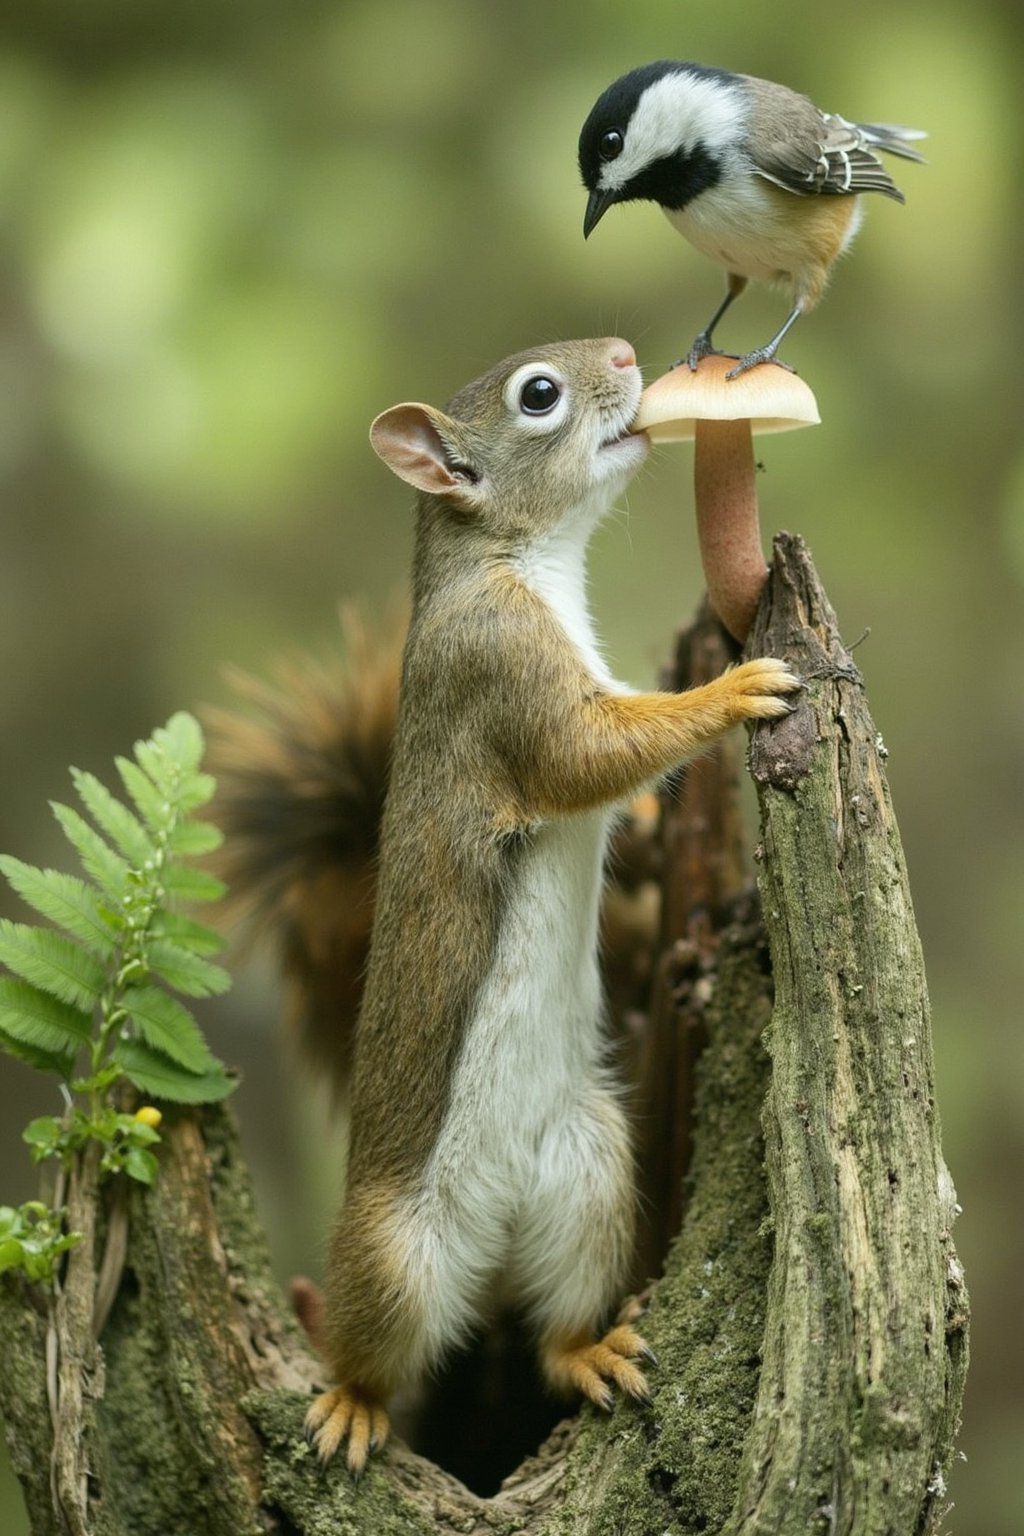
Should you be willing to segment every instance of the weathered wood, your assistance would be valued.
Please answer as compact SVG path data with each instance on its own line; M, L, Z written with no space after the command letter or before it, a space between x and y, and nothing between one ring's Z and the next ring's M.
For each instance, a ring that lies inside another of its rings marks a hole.
M755 737L750 761L761 807L760 881L777 995L767 1038L773 1068L764 1117L775 1248L761 1379L730 1532L910 1533L929 1528L942 1503L966 1366L966 1296L950 1233L956 1198L941 1153L934 1099L931 1032L924 972L902 852L883 770L884 748L869 713L860 672L840 639L836 619L800 539L778 536L770 584L749 641L751 653L782 655L804 676L806 692L786 722Z
M735 731L663 783L660 794L661 891L659 940L646 1008L635 1034L632 1073L640 1193L640 1217L635 1275L638 1286L659 1275L669 1246L682 1223L685 1183L692 1158L696 1064L708 1041L704 1024L710 977L715 973L719 935L728 922L730 906L753 881L739 791L742 769L742 736ZM708 683L734 661L738 650L705 601L693 623L678 632L674 657L659 679L662 689L677 690Z
M47 1393L47 1339L56 1340L55 1382L78 1430L75 1446L56 1439L63 1488L81 1492L87 1536L257 1536L385 1536L516 1531L528 1536L638 1536L820 1532L922 1536L941 1507L966 1365L966 1300L949 1233L955 1198L939 1152L923 974L899 844L861 683L800 541L780 540L753 644L791 658L808 682L806 696L782 725L756 733L751 758L762 806L761 889L775 972L775 1000L764 930L736 859L737 777L720 755L708 757L679 805L699 808L672 832L665 864L666 948L660 968L667 1018L708 1039L696 1065L692 1149L684 1217L643 1325L658 1357L650 1409L620 1404L609 1418L590 1408L564 1423L493 1499L477 1498L442 1470L394 1443L355 1486L340 1463L323 1474L301 1436L302 1414L319 1373L272 1279L230 1111L168 1116L155 1191L130 1191L124 1269L116 1287L108 1264L99 1299L109 1313L98 1344L91 1335L94 1287L87 1277L56 1329L52 1302L5 1276L0 1285L0 1405L36 1536L65 1536L50 1488L55 1423ZM678 952L679 924L703 943L688 971ZM107 1228L105 1196L95 1214L97 1264Z
M72 1530L92 1536L162 1536L169 1530L247 1535L275 1528L260 1509L263 1448L240 1404L245 1393L263 1385L308 1390L314 1371L271 1275L230 1113L216 1108L200 1116L169 1113L164 1126L159 1179L154 1191L109 1187L87 1223L103 1234L103 1209L127 1196L129 1230L126 1257L112 1308L97 1344L92 1331L94 1290L73 1267L87 1245L72 1250L63 1290L52 1299L34 1295L29 1330L25 1288L9 1281L0 1294L0 1343L5 1361L0 1397L14 1463L25 1488L35 1536ZM50 1402L46 1398L47 1339L56 1350ZM49 1460L55 1468L53 1499L50 1490ZM23 1383L40 1387L25 1400Z
M88 1443L94 1420L95 1404L103 1395L103 1363L92 1332L96 1286L95 1256L99 1151L93 1144L75 1158L69 1171L67 1201L68 1227L82 1236L78 1245L68 1253L62 1281L55 1285L47 1342L48 1358L53 1360L51 1413L55 1424L50 1472L52 1496L62 1529L69 1536L89 1536L88 1493Z

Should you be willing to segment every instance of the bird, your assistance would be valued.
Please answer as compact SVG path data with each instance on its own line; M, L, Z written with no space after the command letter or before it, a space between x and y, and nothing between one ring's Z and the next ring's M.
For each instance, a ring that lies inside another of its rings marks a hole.
M906 200L879 157L880 152L923 163L912 142L927 137L923 131L891 124L859 123L819 110L809 98L781 84L692 62L663 59L629 71L604 90L588 115L579 138L579 168L588 197L583 229L585 239L613 204L641 200L655 201L686 240L727 270L727 294L682 361L695 370L703 357L718 352L711 342L715 327L752 278L789 287L792 307L779 331L765 344L739 357L728 378L776 358L779 346L797 319L818 304L835 261L849 246L863 218L862 194L876 192L902 203Z

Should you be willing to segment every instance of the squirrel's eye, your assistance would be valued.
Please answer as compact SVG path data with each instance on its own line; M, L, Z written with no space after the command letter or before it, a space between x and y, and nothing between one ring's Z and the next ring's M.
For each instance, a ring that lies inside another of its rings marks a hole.
M621 153L624 146L624 137L621 131L617 129L611 129L602 135L599 146L600 158L604 161L615 160Z
M545 415L554 408L561 396L560 386L547 375L538 374L527 379L519 390L519 403L522 411L530 415Z

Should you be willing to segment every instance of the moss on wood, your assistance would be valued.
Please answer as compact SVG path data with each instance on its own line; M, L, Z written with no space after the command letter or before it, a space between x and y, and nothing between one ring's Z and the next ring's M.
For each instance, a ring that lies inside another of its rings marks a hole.
M761 801L760 889L775 978L752 897L715 899L725 923L687 981L669 934L657 978L679 1028L698 1022L708 1041L697 1068L685 1218L643 1325L658 1358L649 1409L621 1403L609 1417L590 1409L563 1424L493 1499L479 1499L438 1468L394 1442L356 1486L340 1463L323 1474L300 1432L316 1369L273 1281L232 1119L225 1110L168 1117L156 1191L132 1193L126 1261L98 1349L88 1329L65 1350L64 1373L83 1361L81 1444L65 1447L67 1466L85 1463L88 1536L273 1536L667 1536L824 1532L855 1536L925 1536L941 1511L966 1368L966 1292L949 1231L956 1202L939 1148L926 991L903 860L864 689L800 541L782 538L752 644L792 659L808 682L800 707L777 728L756 733L750 758ZM22 1478L35 1536L64 1536L50 1497L52 1430L45 1355L58 1333L46 1300L5 1277L0 1287L0 1399L14 1465ZM732 811L710 817L722 830L722 870L735 863Z
M752 758L762 817L760 880L777 996L766 1039L773 1066L764 1117L776 1256L769 1285L763 1368L730 1532L910 1533L926 1527L952 1450L962 1378L962 1327L950 1348L945 1320L962 1302L962 1278L949 1234L954 1202L938 1142L927 991L904 862L883 769L884 750L868 710L863 685L801 540L779 536L769 593L749 642L754 650L784 656L806 679L805 695L782 727L758 734Z

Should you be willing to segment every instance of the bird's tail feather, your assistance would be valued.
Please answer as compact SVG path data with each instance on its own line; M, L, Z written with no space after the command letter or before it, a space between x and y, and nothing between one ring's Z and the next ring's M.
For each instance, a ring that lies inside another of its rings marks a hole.
M879 124L859 123L857 126L868 144L876 148L914 162L925 163L925 156L911 146L910 142L927 138L927 132L895 124Z

